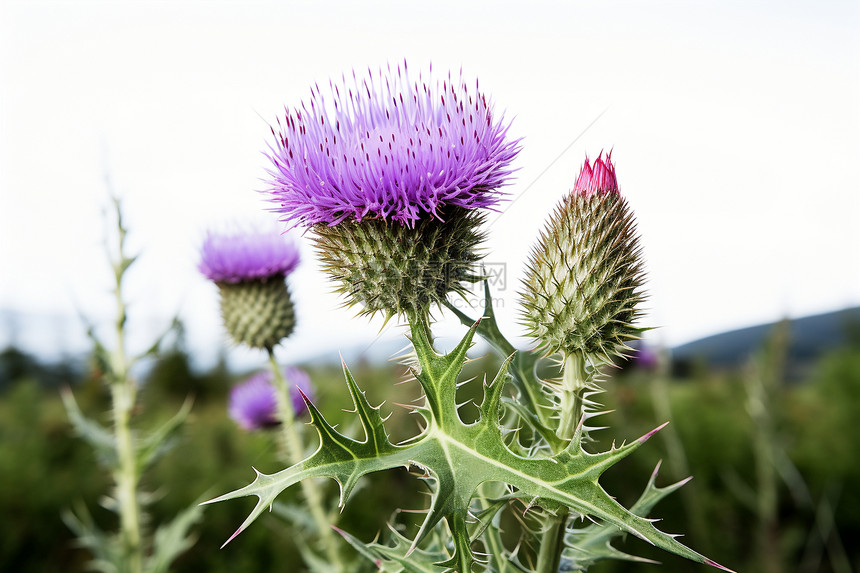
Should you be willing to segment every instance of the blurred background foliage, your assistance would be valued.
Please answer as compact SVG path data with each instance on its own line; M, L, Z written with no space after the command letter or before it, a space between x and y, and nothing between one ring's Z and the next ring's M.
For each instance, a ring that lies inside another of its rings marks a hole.
M602 485L627 506L637 498L657 462L662 460L658 486L694 475L693 481L658 505L654 512L665 531L685 533L685 543L739 571L843 573L860 569L860 548L852 542L860 535L860 339L854 327L839 345L804 359L803 375L785 373L792 361L789 329L778 325L737 367L711 366L702 361L680 364L664 355L662 360L633 362L614 372L601 401L612 411L601 418L608 429L596 433L596 448L636 438L668 419L672 423L645 446L603 476ZM108 397L90 363L72 360L47 365L12 347L0 353L0 511L8 524L0 541L0 571L84 571L89 555L78 547L60 515L77 503L93 508L95 520L110 529L112 515L96 506L109 485L90 448L72 433L59 398L59 388L72 386L85 413L107 412ZM147 474L144 487L158 499L152 506L152 527L176 514L202 495L213 496L246 484L252 476L251 466L268 473L280 469L272 434L242 432L225 414L229 389L247 373L229 372L224 360L205 372L193 368L180 332L172 346L140 373L142 392L141 415L153 422L169 418L189 395L195 398L192 413L176 446ZM223 549L217 549L244 519L254 502L250 499L206 507L195 545L174 564L175 571L296 571L301 564L291 528L282 511L272 512ZM347 504L339 526L368 542L391 520L408 525L413 518L397 509L415 509L423 485L402 470L371 476ZM349 366L373 403L385 402L383 412L393 412L388 425L395 440L415 433L416 421L399 405L419 396L415 382L394 383L407 377L397 364L356 363ZM339 366L327 364L303 364L317 386L317 404L332 422L350 430L353 421ZM607 562L592 569L596 572L690 571L695 566L653 549L635 538L615 544L622 550L663 562L663 567L645 563ZM499 362L491 354L467 364L466 378L494 372ZM294 487L280 500L286 505L301 502ZM481 392L477 383L462 387L463 398ZM317 438L307 426L306 443L313 449ZM327 492L336 497L336 487L329 482Z

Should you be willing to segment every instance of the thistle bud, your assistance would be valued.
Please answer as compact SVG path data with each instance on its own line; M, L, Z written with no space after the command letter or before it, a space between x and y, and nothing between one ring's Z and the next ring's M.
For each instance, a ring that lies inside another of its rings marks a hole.
M310 101L294 108L280 124L269 157L272 162L270 192L284 221L312 229L323 264L350 305L359 304L363 314L425 316L433 304L440 304L449 293L462 293L468 283L479 279L473 268L480 257L476 248L484 237L478 228L484 219L479 210L496 206L504 196L499 190L511 173L510 165L519 150L517 142L506 139L507 126L494 113L485 95L459 78L440 81L409 80L405 66L391 69L338 85L332 84L330 96L323 96L318 88L312 90Z
M565 358L577 353L593 364L610 363L628 349L627 342L638 337L633 324L641 312L636 308L644 298L640 290L644 281L640 248L633 215L625 199L620 195L611 158L608 154L604 160L600 155L591 165L587 158L572 192L563 199L550 219L531 255L523 290L524 321L530 335L547 355L560 352Z
M315 242L324 268L339 285L337 291L343 294L350 305L360 303L362 307L361 314L373 315L378 312L389 318L394 315L421 316L433 305L440 305L449 293L465 293L466 284L479 280L476 267L479 257L477 248L484 236L479 230L484 215L455 207L443 221L433 218L419 220L413 228L379 219L345 222L332 227L321 225L315 227Z
M210 233L204 242L199 270L219 287L222 318L227 331L235 342L259 349L271 349L293 332L295 325L294 307L284 278L294 270L299 261L299 254L295 246L276 233L218 235Z

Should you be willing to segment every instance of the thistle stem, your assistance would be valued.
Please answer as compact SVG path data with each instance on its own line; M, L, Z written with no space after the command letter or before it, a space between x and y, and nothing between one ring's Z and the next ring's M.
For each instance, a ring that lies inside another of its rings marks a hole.
M141 540L140 509L137 493L140 475L137 462L135 445L130 423L133 409L136 402L136 387L134 381L129 378L130 363L126 353L125 340L126 307L122 294L123 275L129 264L124 255L125 230L119 218L119 261L114 264L115 280L114 294L117 308L116 329L116 347L111 357L109 378L112 398L115 446L117 457L117 465L114 469L114 478L116 486L116 498L120 519L120 529L129 573L138 573L142 571L143 552Z
M120 518L121 533L130 571L134 573L139 573L142 568L142 554L140 524L140 510L137 498L137 489L139 479L130 425L131 410L134 403L133 392L122 381L111 384L111 389L113 402L114 428L118 465L115 469L116 495Z
M583 356L578 353L572 353L564 356L563 370L560 393L561 397L560 420L557 432L558 437L567 442L573 438L583 413L583 402L582 393L587 387L588 374L585 369L585 361Z
M584 357L577 352L564 356L561 386L561 398L560 419L557 435L562 441L562 450L575 436L584 411L582 394L587 387L588 374L586 370ZM545 531L542 536L538 557L536 571L540 573L557 573L559 567L569 513L568 508L562 508L554 515L547 518Z
M562 550L564 546L564 539L569 513L568 508L562 508L554 515L549 517L546 521L546 528L542 534L542 538L537 558L536 573L558 573Z
M281 430L282 442L288 462L292 464L300 463L303 459L303 450L300 438L296 429L295 418L289 388L272 349L268 349L270 365L273 372L276 391L277 403L281 421ZM306 479L301 481L301 488L319 533L321 542L324 548L330 564L335 571L344 571L344 567L341 561L337 546L337 541L331 528L328 516L323 508L322 495L314 479Z

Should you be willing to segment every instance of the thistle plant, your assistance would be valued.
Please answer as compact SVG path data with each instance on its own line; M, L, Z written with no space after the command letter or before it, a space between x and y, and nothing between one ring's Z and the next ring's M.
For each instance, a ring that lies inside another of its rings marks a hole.
M372 405L344 363L344 378L362 431L358 438L336 431L310 399L304 398L320 442L313 454L274 475L258 473L251 484L206 503L256 495L256 506L231 539L250 525L287 487L321 477L334 479L340 487L339 506L345 506L362 475L399 467L416 468L432 495L419 531L410 538L394 530L388 542L364 543L346 531L342 537L384 571L583 571L600 558L633 558L613 548L608 541L626 531L695 562L721 567L660 530L645 516L659 499L683 484L658 489L653 475L639 501L628 511L603 489L598 480L605 471L640 447L653 433L604 452L587 452L583 411L598 368L626 350L625 342L634 337L642 277L631 212L618 192L610 157L589 164L545 231L531 265L524 296L525 321L540 347L539 352L517 352L498 327L485 281L486 305L480 320L471 320L448 301L480 278L483 212L500 204L520 142L508 139L508 127L478 87L460 78L410 80L405 66L331 83L329 95L314 87L309 100L288 113L273 132L269 193L284 221L310 230L319 255L346 304L365 314L405 320L414 352L411 372L423 392L423 399L411 409L420 418L420 431L402 443L392 443L378 406ZM462 370L476 333L484 337L504 360L491 382L484 381L478 420L464 423L456 398ZM440 354L433 343L431 311L438 306L451 308L469 328L454 350ZM535 549L533 555L510 548L499 527L502 511L524 512L536 527L522 534ZM562 381L551 385L537 378L535 366L544 355L561 355ZM594 526L576 528L578 517L593 520Z
M175 416L156 429L144 430L134 423L139 411L137 382L132 375L133 366L143 359L158 353L161 338L140 356L130 356L126 348L127 328L127 309L123 291L126 274L137 258L127 255L125 242L127 233L118 199L114 199L117 230L115 251L110 257L114 280L113 294L116 306L115 339L113 350L96 335L94 326L89 326L88 333L94 344L94 357L105 384L110 390L112 424L109 429L96 420L84 417L70 389L63 392L63 400L69 419L77 433L93 447L101 464L110 472L113 480L113 492L101 504L118 516L119 527L116 533L105 532L98 527L87 508L82 506L66 513L64 519L81 544L93 553L90 568L111 573L166 572L173 561L193 544L188 532L203 512L196 503L166 523L160 524L154 531L145 508L153 497L141 489L141 474L172 447L174 438L190 411L191 404L188 400Z
M299 254L295 246L274 233L242 233L224 234L210 233L203 244L199 269L206 277L215 282L219 289L223 322L230 336L236 343L259 349L271 349L293 332L295 321L293 304L284 278L295 269L299 262Z
M295 369L288 369L286 376L275 355L275 348L294 332L296 314L285 278L298 266L300 258L297 246L276 232L238 232L224 234L208 233L201 250L200 271L218 286L223 323L234 343L267 351L270 373L254 378L234 389L231 395L230 414L243 428L252 429L268 425L279 425L283 463L294 464L302 460L304 453L301 435L295 419L295 393L309 392L307 377ZM339 571L343 568L334 536L329 526L331 512L326 509L321 492L313 480L302 482L302 489L330 567ZM306 549L306 559L314 563L317 558ZM288 383L288 378L293 382L293 390Z

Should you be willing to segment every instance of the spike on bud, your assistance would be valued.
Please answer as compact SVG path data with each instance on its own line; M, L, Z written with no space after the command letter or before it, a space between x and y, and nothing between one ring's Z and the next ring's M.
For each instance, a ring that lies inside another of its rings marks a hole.
M293 332L295 325L295 317L294 308L287 285L282 278L277 277L266 281L252 281L236 283L219 283L222 316L225 327L235 342L259 349L272 348Z
M565 356L577 353L593 364L610 363L628 350L627 342L638 337L633 324L640 314L637 307L644 297L641 292L644 280L639 242L635 229L634 217L626 201L618 192L615 169L608 154L604 159L601 154L593 164L586 160L573 191L564 198L548 222L531 256L523 290L524 321L529 333L547 355L560 352Z

